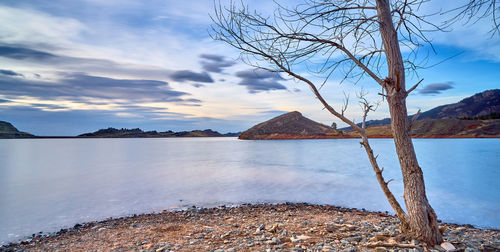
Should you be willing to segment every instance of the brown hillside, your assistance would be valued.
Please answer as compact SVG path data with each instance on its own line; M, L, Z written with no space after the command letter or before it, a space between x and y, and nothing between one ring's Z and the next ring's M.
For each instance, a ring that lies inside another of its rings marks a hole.
M254 126L248 130L242 133L239 137L241 139L303 139L326 138L341 138L342 136L335 130L327 126L304 117L300 112L294 111L279 116Z
M424 119L415 121L412 127L411 132L412 137L417 138L481 138L500 137L500 120L470 120L448 119ZM369 126L366 130L368 136L372 138L388 138L392 137L390 125L382 125L378 126ZM356 136L360 136L356 132L352 131L347 133Z

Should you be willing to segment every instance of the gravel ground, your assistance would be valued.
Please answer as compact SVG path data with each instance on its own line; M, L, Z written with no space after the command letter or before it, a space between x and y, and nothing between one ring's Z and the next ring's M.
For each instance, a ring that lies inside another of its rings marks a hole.
M0 251L151 251L155 252L168 251L306 251L341 251L345 252L364 251L468 251L500 251L500 231L477 229L469 225L441 224L445 241L441 246L429 247L417 241L409 239L400 232L397 217L383 213L336 207L293 203L273 205L269 204L255 205L244 205L236 207L220 207L207 209L193 208L184 211L147 214L76 225L69 229L63 229L53 234L34 235L31 239L16 244L0 247Z

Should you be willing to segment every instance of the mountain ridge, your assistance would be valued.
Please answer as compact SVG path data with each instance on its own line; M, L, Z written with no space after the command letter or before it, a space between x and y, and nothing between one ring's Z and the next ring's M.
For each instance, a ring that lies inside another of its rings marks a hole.
M127 128L118 129L110 127L105 129L101 129L90 133L85 133L75 136L38 136L28 133L18 131L11 123L4 121L0 121L0 139L19 138L159 138L182 137L236 137L242 132L232 133L227 133L223 134L210 129L202 130L196 130L175 132L170 130L165 132L149 131L144 131L138 128L132 129L125 129Z
M90 133L86 133L75 136L78 138L156 138L179 137L236 137L238 133L230 133L222 134L216 131L210 129L175 132L170 130L165 132L149 131L144 131L138 128L132 129L124 129L126 128L118 129L110 127L106 129L101 129L97 131Z
M465 98L455 103L442 105L421 113L418 117L419 120L424 119L445 119L449 118L472 119L480 119L484 120L489 119L500 119L500 89L493 89L481 92ZM390 118L383 118L385 119L373 120L369 120L366 122L366 126L377 126L390 124ZM352 130L351 126L339 129L342 130ZM415 115L410 115L410 119ZM361 122L356 125L361 126Z
M485 91L466 98L456 103L439 106L420 114L417 121L413 122L410 134L415 138L481 138L500 137L500 114L500 89L494 89ZM284 114L254 126L241 134L240 139L256 140L269 139L297 139L320 138L346 138L361 137L350 127L344 128L337 130L316 122L304 117L297 111ZM368 121L366 130L368 137L375 138L392 138L392 133L390 127L390 118ZM319 127L322 129L317 131L306 130L309 127ZM295 122L298 116L302 117L300 123Z

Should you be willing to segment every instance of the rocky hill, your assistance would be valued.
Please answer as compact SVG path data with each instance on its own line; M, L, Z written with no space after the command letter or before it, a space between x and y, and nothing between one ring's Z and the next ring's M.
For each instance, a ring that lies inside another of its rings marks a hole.
M430 110L423 112L419 115L419 119L458 119L475 120L500 119L500 89L494 89L485 91L464 99L456 103L439 106ZM367 126L386 125L390 124L390 118L386 118L379 120L370 120L366 122ZM344 128L341 130L352 130L349 126L348 128Z
M419 118L423 119L427 118L432 119L457 118L464 119L489 119L500 118L500 89L493 90L488 90L464 99L457 103L440 106L420 114Z
M92 133L88 133L82 134L76 137L83 138L140 138L163 137L227 137L234 137L239 135L239 133L232 133L222 134L216 131L210 129L204 130L198 130L177 132L169 131L162 132L152 131L144 131L138 128L134 129L124 129L108 128L106 129L102 129Z
M500 120L469 120L453 119L424 119L415 121L412 126L411 132L412 138L496 138L500 137ZM372 138L391 138L392 136L390 125L386 124L387 125L376 125L367 127L366 131L368 136ZM353 131L349 131L345 133L355 136L359 136L360 135Z
M294 111L279 116L254 126L241 134L238 139L259 140L282 139L303 139L326 138L342 138L342 135L334 129L304 117L301 113Z
M25 132L21 132L10 123L9 122L1 121L0 122L0 138L34 138L35 136L31 134Z
M411 130L412 136L416 138L481 138L500 137L500 89L495 89L482 92L464 99L457 103L440 106L425 112L421 113L418 120L413 123ZM298 112L294 111L277 117L257 125L244 132L240 135L240 139L296 139L319 138L346 138L359 137L359 135L350 128L344 128L337 131L325 125L313 121L304 117ZM382 120L373 120L367 122L367 133L370 138L391 138L390 119L387 118Z

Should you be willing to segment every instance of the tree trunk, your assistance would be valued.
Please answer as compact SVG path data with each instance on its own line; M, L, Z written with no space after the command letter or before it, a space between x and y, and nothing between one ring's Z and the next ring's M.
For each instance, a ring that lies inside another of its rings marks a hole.
M427 200L422 170L419 166L411 139L406 104L405 72L399 45L397 34L392 21L390 9L389 0L376 0L379 20L380 30L387 60L388 68L388 77L385 81L384 87L387 92L387 99L389 106L391 121L391 128L397 153L401 168L404 185L404 198L408 216L407 223L402 223L403 232L421 241L425 242L429 245L435 245L442 242L442 237L437 224L437 216Z

